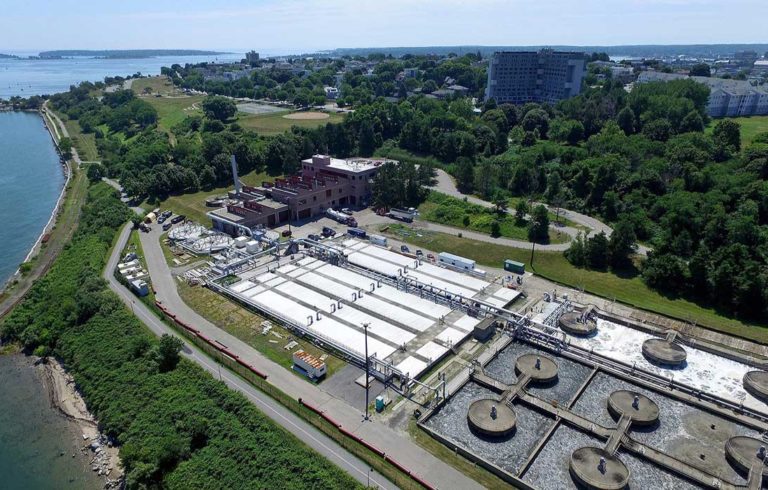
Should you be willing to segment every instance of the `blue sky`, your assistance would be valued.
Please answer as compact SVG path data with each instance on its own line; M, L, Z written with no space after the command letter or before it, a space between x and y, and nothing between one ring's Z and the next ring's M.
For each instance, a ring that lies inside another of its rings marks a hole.
M768 0L360 0L126 0L2 0L0 15L0 50L16 50L98 48L109 49L150 48L253 49L272 54L342 47L457 45L586 45L732 43L768 42Z

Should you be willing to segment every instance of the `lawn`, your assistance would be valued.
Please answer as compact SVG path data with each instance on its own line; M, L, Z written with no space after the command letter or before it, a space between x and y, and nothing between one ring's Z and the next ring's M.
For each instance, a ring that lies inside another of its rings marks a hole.
M65 117L62 117L63 120L74 146L75 146L82 161L99 161L99 154L96 146L96 142L94 133L83 133L78 122L75 120L70 120Z
M344 115L332 113L325 119L309 120L289 119L282 117L293 112L291 111L285 111L268 114L250 114L239 112L237 116L237 123L245 129L253 131L265 136L273 136L284 132L295 126L303 128L313 128L330 123L339 123L344 120Z
M738 320L721 315L715 310L703 307L683 299L668 298L647 287L639 277L622 278L612 273L585 270L574 267L566 260L562 253L536 251L531 267L531 251L482 242L446 234L414 229L400 224L396 224L381 232L399 240L437 252L445 251L476 260L478 264L501 269L504 259L511 259L525 263L527 269L547 279L609 299L614 300L645 310L686 321L692 321L711 329L737 335L763 343L768 342L768 328L746 324Z
M185 303L218 327L243 341L263 354L268 358L286 368L291 370L293 363L291 354L300 348L313 355L319 357L326 353L307 340L295 338L293 334L273 321L273 327L267 335L262 334L261 325L263 318L251 311L202 286L190 286L185 283L180 283L178 287L179 294ZM328 371L326 379L346 364L340 359L329 354L325 360ZM292 350L287 350L283 347L292 340L298 342L299 346Z
M467 229L487 234L491 234L491 226L494 221L498 221L500 225L500 236L528 242L527 220L519 223L513 215L496 213L493 209L467 202L445 194L432 191L427 199L419 208L421 219L462 229ZM568 241L568 235L560 234L550 229L549 239L551 243L562 243Z
M152 96L155 94L172 95L178 95L182 93L179 89L175 87L169 78L165 76L155 76L135 79L131 82L131 90L137 95L143 95L145 89L149 88Z
M143 203L140 205L145 209L152 209L159 206L162 210L169 209L175 214L185 215L189 219L204 225L210 225L210 220L205 214L214 208L207 207L205 203L206 198L213 196L226 195L228 191L232 189L232 185L194 193L171 196L157 204ZM252 172L239 178L245 185L259 185L265 180L273 180L280 176L270 176L264 172Z
M197 114L202 114L199 105L205 97L194 95L192 96L160 97L144 97L141 99L153 105L158 113L158 127L167 132L174 126L190 115Z
M751 143L754 138L760 133L764 132L768 132L768 116L754 116L748 117L727 118L741 125L742 146L745 146ZM720 119L713 119L707 127L707 132L711 132Z

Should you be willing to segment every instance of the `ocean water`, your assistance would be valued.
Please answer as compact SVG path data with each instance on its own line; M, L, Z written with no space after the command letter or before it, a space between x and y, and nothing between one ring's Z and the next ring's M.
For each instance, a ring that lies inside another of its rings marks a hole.
M218 55L204 56L165 56L137 59L102 59L81 57L64 59L42 60L18 59L0 59L0 98L8 99L12 96L28 97L34 95L52 94L67 91L71 85L86 81L102 81L107 76L129 76L138 72L144 75L159 75L162 66L170 66L175 63L183 65L189 63L236 61L244 57L243 53L227 53ZM36 55L37 53L4 52L8 54L23 56Z
M82 438L75 424L65 418L51 405L43 382L30 357L15 355L0 355L0 487L4 490L62 490L73 489L94 490L103 487L103 481L89 469L89 465L92 455L80 453Z
M55 206L66 178L54 145L38 113L0 112L0 288L13 275L45 227Z

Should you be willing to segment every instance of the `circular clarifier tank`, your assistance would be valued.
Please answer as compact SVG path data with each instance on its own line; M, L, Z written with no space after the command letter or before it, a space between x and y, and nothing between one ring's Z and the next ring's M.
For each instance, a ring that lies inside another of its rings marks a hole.
M656 364L671 366L680 366L687 360L687 352L679 345L664 339L653 338L645 341L642 346L642 353L648 360Z
M745 374L743 378L743 384L746 391L757 398L765 402L768 402L768 372L762 371L750 371Z
M624 463L615 456L600 448L592 447L584 447L574 451L571 455L569 468L572 476L577 483L590 490L621 490L627 487L631 473Z
M763 470L763 476L768 476L768 466L764 465L767 453L766 444L762 441L751 437L743 436L735 436L726 441L725 448L727 458L735 466L743 472L748 473L757 462Z
M515 371L518 376L523 375L529 375L532 381L542 383L548 383L557 379L558 373L558 366L553 360L545 356L534 354L525 354L517 358L515 366Z
M576 336L587 336L595 332L597 328L597 324L593 321L579 322L581 316L580 312L572 312L564 313L558 320L558 324L561 330L569 334Z
M502 437L510 434L515 430L517 417L514 411L504 403L493 399L481 399L472 403L469 408L467 415L467 419L470 426L474 431L487 436L496 437Z
M614 392L609 396L607 405L610 413L615 417L627 416L631 419L633 425L645 426L654 424L659 419L659 407L655 402L646 396L636 392L628 390L619 390Z

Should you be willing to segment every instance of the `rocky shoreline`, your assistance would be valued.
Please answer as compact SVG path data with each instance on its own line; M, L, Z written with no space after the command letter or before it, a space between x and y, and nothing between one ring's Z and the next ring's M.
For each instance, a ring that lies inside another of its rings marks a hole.
M77 389L73 378L64 368L58 360L51 358L37 360L36 364L49 396L50 404L65 417L77 425L82 436L81 453L91 456L90 466L92 471L105 479L104 489L123 488L124 484L124 476L117 447L105 436L99 432L98 423L88 410L84 400Z

